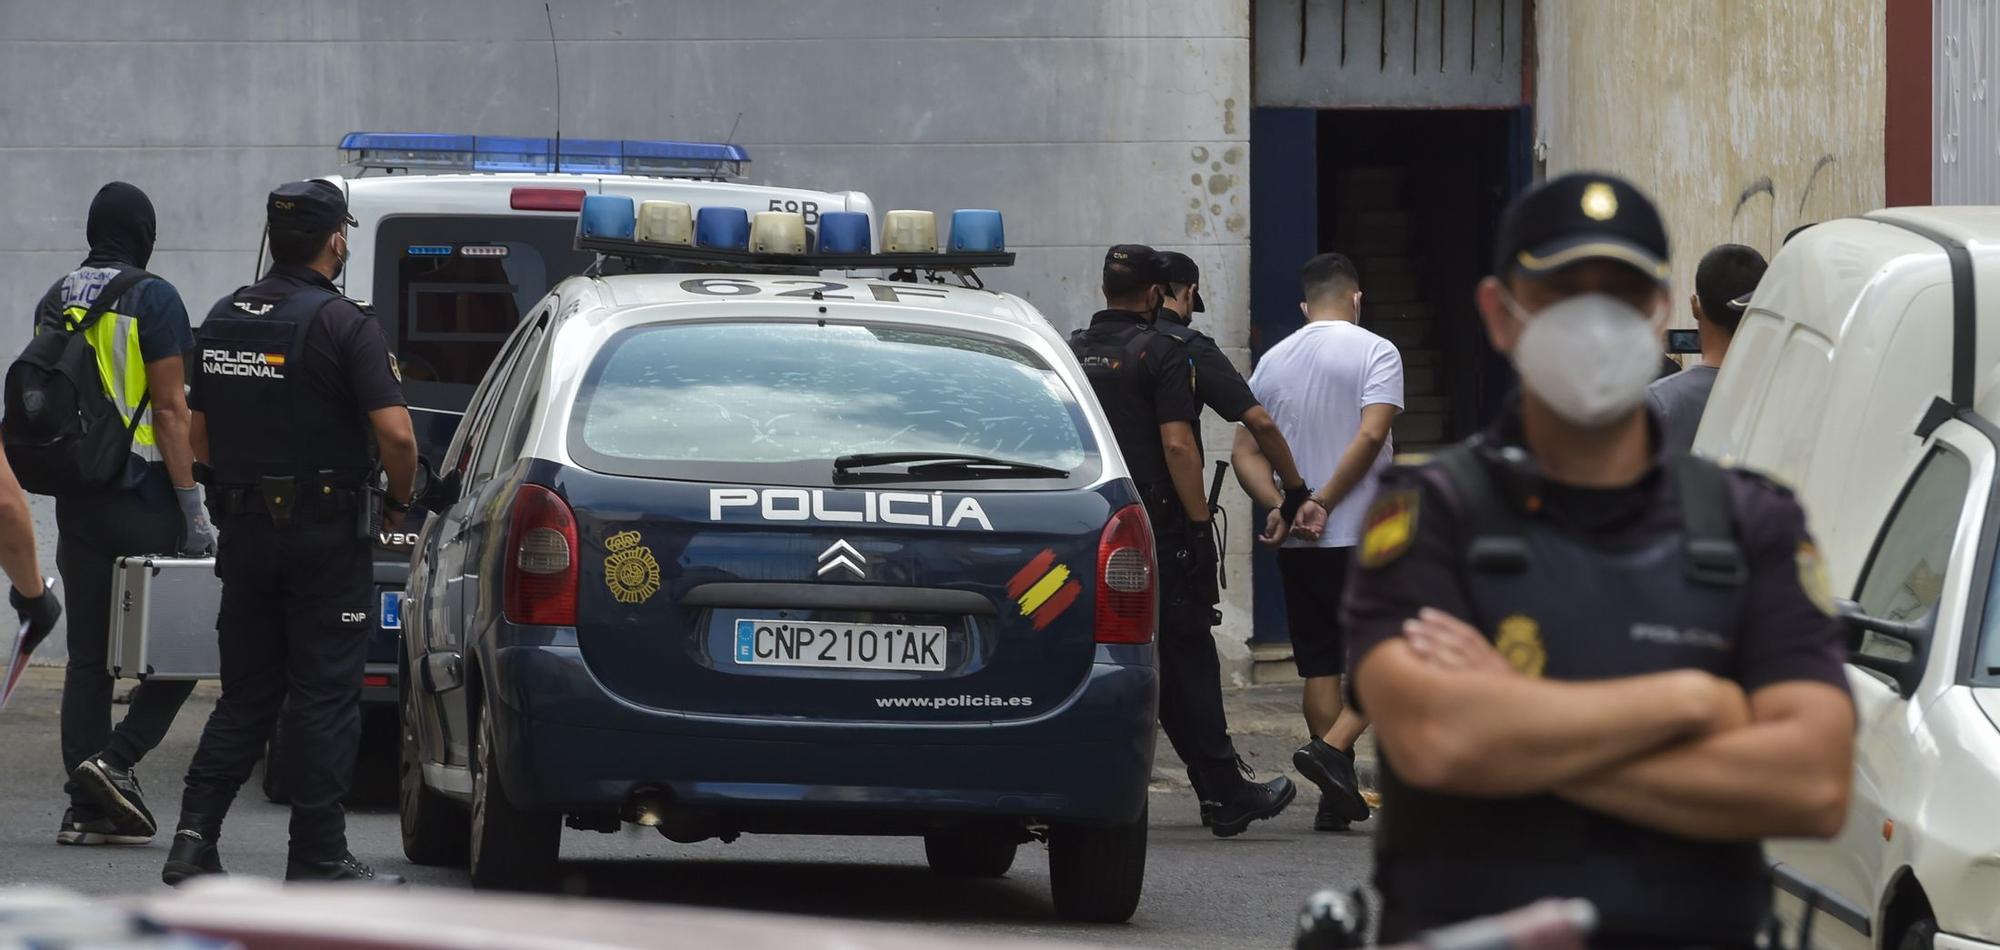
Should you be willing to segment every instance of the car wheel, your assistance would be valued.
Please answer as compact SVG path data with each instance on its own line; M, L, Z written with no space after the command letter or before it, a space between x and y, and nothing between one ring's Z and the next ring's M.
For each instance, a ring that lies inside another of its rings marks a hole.
M473 776L473 801L470 828L469 865L473 887L485 889L544 890L553 884L560 843L561 815L525 813L508 800L496 766L499 754L491 710L481 710L476 731Z
M952 831L926 834L924 838L925 852L930 868L937 873L953 876L997 878L1006 874L1014 862L1019 843L1000 832L989 829L961 829Z
M1059 826L1050 828L1049 849L1052 894L1057 915L1069 920L1110 923L1127 921L1136 910L1143 884L1148 832L1147 811L1143 807L1136 823L1110 828Z
M289 806L290 800L283 781L284 769L281 753L283 742L282 709L278 719L274 722L264 757L261 784L263 794L267 801L275 805Z
M1914 923L1905 930L1897 945L1897 950L1932 950L1939 929L1935 921L1928 918L1924 918Z
M437 866L457 864L468 860L470 851L470 817L463 806L428 788L423 782L416 701L408 676L401 678L400 750L398 774L398 793L402 846L407 859L418 865Z

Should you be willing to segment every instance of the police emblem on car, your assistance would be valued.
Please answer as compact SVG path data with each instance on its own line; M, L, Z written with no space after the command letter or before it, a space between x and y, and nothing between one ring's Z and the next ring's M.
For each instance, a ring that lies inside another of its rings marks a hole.
M608 554L604 562L604 573L607 586L615 599L624 604L642 604L658 591L661 579L660 568L650 548L640 544L641 537L638 531L628 530L612 534L605 542Z

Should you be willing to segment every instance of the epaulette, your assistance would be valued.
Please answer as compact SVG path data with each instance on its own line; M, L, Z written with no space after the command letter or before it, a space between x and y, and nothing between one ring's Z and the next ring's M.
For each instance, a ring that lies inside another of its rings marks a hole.
M1156 331L1164 335L1184 343L1193 342L1201 335L1189 326L1163 319L1156 319L1149 325Z
M1768 489L1786 498L1792 498L1796 496L1795 488L1774 476L1759 470L1741 467L1731 458L1716 459L1716 465L1733 476Z

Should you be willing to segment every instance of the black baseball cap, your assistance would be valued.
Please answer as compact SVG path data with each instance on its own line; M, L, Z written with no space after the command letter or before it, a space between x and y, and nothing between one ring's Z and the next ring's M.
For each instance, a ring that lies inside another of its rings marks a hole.
M271 229L298 231L309 233L331 231L343 224L350 227L357 226L357 222L348 212L346 198L341 188L322 178L284 183L273 190L267 197L267 224Z
M1178 252L1166 251L1159 253L1159 265L1163 280L1171 284L1195 285L1200 283L1200 274L1198 266L1189 256ZM1205 312L1205 307L1198 289L1193 296L1192 312Z
M1586 260L1605 259L1626 263L1664 285L1669 278L1669 245L1665 226L1655 205L1629 181L1603 173L1575 173L1555 178L1517 197L1508 207L1499 225L1493 273L1502 277L1518 272L1533 276L1545 275Z
M1159 253L1149 246L1138 244L1121 244L1109 247L1104 262L1104 271L1107 277L1113 274L1129 275L1144 283L1161 283L1167 280L1162 271Z

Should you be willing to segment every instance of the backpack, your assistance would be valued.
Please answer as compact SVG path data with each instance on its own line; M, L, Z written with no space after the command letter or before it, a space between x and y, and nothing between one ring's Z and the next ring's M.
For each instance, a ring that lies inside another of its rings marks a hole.
M22 487L31 493L58 496L120 487L127 471L132 439L151 397L144 395L129 422L107 394L98 370L97 353L84 334L128 289L153 275L136 268L122 270L105 285L77 326L44 323L7 371L4 384L4 417L0 417L0 446Z

